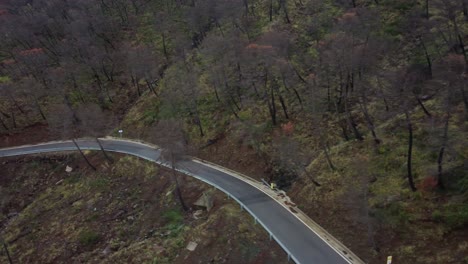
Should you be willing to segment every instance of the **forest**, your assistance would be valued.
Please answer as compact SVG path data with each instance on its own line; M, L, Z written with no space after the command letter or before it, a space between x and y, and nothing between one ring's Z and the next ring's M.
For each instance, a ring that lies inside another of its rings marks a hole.
M169 148L175 148L178 154L199 156L249 174L253 172L284 189L305 212L367 262L380 264L387 255L399 256L402 263L464 263L468 261L468 92L468 0L99 0L0 0L0 125L1 147L38 141L87 137L119 136L117 130L123 129L125 137L144 140Z

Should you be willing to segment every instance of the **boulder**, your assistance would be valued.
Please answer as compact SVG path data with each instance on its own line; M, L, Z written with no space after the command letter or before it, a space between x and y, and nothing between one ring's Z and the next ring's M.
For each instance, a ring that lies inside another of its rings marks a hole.
M206 191L208 192L204 192L201 196L193 205L205 208L206 208L207 211L209 211L212 209L213 205L213 196L211 191Z

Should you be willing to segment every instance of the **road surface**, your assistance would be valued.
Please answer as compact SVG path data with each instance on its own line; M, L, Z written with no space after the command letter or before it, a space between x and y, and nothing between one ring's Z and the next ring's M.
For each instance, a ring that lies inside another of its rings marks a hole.
M294 215L290 210L256 187L215 167L188 159L177 162L177 169L184 173L197 178L225 192L239 202L276 240L296 263L311 264L322 264L363 263L358 259L353 259L349 252L344 253L334 248ZM160 149L142 143L113 139L100 139L105 150L109 151L129 154L167 166L167 162L162 161ZM76 151L77 149L71 141L62 141L0 149L0 157L16 156L20 155L64 151ZM80 148L88 150L100 150L99 146L94 139L82 139L77 141Z

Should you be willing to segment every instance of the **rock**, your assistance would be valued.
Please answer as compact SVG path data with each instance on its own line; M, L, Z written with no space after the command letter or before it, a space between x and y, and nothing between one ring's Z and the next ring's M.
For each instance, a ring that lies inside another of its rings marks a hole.
M194 205L206 208L207 211L210 211L213 206L213 196L211 191L206 191L208 192L204 192L200 198L194 203Z
M196 248L198 244L196 242L190 241L192 242L189 242L186 248L187 249L190 251L194 251Z
M73 168L67 165L65 171L68 173L72 172L73 169L71 169Z
M108 245L102 252L103 255L108 255L111 251L110 245Z
M203 211L201 210L196 210L193 214L193 218L197 220L198 219L200 218L203 213Z

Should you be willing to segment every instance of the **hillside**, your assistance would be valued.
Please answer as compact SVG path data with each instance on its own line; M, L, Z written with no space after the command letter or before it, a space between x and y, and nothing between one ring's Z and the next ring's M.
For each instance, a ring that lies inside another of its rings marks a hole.
M112 155L114 163L105 162L100 153L90 153L89 158L95 164L100 163L98 172L92 171L78 155L49 155L45 157L12 158L2 161L0 167L2 171L0 200L2 208L0 222L4 239L8 242L10 255L16 263L119 263L261 263L269 262L287 263L287 256L274 241L270 241L267 233L260 226L244 220L251 217L245 212L241 211L238 205L223 194L189 177L180 177L185 202L193 210L185 214L171 194L174 188L170 172L144 161L134 158ZM204 192L211 193L214 206L208 212L203 208L192 205ZM197 244L193 251L186 249L191 241ZM2 251L0 263L8 263L7 257ZM72 168L72 172L66 172L66 166Z
M197 156L278 185L311 217L368 263L383 263L390 254L397 263L468 263L468 87L468 4L466 0L270 0L211 0L177 1L143 0L65 1L1 1L0 30L4 37L0 42L0 147L67 138L117 136L120 128L124 137L144 140L171 150L173 156ZM267 259L244 256L243 262L274 263L283 261L276 249L270 252L263 248L251 254ZM90 177L111 174L115 165L107 164L96 172L85 170L82 174ZM14 236L12 228L25 229L31 219L25 219L19 226L0 229L0 235ZM6 166L11 171L31 166L36 161L27 159L26 163ZM78 256L97 263L98 249ZM29 203L35 204L21 195L26 202L15 210L19 218ZM2 181L0 186L10 193L14 187ZM175 254L169 254L169 261L183 261ZM238 220L232 217L230 228L234 230ZM3 218L11 211L2 204ZM214 213L221 224L223 214ZM151 183L152 188L162 188L159 183ZM35 250L23 256L38 256ZM199 228L197 223L189 225L191 229ZM191 217L182 213L183 220ZM88 189L90 195L97 190ZM162 208L157 214L164 215Z

